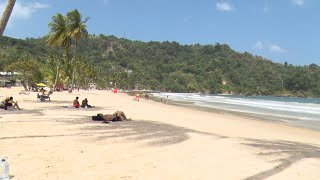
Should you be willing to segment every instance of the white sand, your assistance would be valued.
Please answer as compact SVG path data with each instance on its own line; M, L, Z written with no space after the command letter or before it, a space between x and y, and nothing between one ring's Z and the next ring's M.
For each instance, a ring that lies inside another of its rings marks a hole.
M126 94L114 94L104 91L81 91L70 94L66 92L56 92L51 96L52 102L36 102L36 92L28 95L19 95L20 87L12 89L0 89L0 98L7 96L13 96L24 109L20 111L8 111L0 110L0 150L0 156L8 157L12 179L17 180L54 179L68 180L89 179L162 179L228 179L232 180L249 178L256 179L320 179L320 132L234 116L197 111L142 99L139 103ZM91 116L100 113L112 113L116 110L123 110L127 116L133 118L133 121L106 124L91 121ZM93 109L70 109L62 108L63 105L70 105L75 96L79 96L81 100L86 97L90 104L97 106Z

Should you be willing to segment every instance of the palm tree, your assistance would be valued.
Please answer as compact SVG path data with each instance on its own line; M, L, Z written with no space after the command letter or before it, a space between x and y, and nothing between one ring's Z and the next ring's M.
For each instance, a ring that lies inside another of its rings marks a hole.
M49 23L50 30L49 35L49 37L46 41L47 45L54 47L58 47L59 49L59 54L56 65L56 74L53 88L56 89L56 87L59 75L59 71L61 55L61 48L68 49L70 48L71 44L71 39L68 33L67 23L66 16L65 18L62 14L58 13L58 14L52 17L52 22Z
M90 18L86 17L85 20L82 20L82 16L78 10L76 9L67 13L67 20L68 32L71 38L73 38L75 44L74 45L74 50L72 60L73 67L72 80L70 92L72 92L74 86L75 72L76 70L74 61L75 61L77 46L81 39L85 37L87 37L88 33L86 29L86 24L85 24L88 20Z
M8 0L7 3L6 7L3 13L2 17L0 21L0 36L1 38L3 34L6 26L7 24L13 9L15 4L16 0Z

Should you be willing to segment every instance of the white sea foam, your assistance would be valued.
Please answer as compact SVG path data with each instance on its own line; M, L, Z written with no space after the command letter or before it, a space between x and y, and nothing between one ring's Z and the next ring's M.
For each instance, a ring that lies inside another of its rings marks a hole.
M195 105L236 112L249 113L247 114L269 116L278 117L282 119L287 118L296 120L311 121L320 121L320 105L316 102L320 102L319 99L293 98L269 97L248 97L232 96L210 95L195 94L185 93L155 93L154 96L159 97L168 97L172 100L186 102L191 102L195 104Z

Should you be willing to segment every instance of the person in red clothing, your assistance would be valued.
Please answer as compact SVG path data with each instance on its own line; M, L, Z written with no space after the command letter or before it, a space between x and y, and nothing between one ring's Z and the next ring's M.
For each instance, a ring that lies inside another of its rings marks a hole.
M73 107L75 108L79 108L80 106L79 99L78 101L79 97L75 97L77 98L73 101Z

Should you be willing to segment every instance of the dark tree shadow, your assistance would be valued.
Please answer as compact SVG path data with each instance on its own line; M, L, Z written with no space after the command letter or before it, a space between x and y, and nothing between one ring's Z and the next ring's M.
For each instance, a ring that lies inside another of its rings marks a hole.
M86 132L84 133L80 133L64 134L47 135L34 135L18 136L4 137L0 137L0 142L1 140L16 139L26 139L41 138L45 138L58 137L62 137L79 136L88 136L96 134L98 134L98 132L90 133Z
M34 114L40 116L42 116L43 115L42 110L43 109L30 109L14 110L6 110L0 109L0 111L1 115L5 115L18 114Z
M29 102L43 104L72 104L72 101L65 101L61 100L63 101L53 100L55 99L50 100L40 101L35 98L34 100L24 100L24 102Z
M244 179L247 180L259 180L267 178L279 173L301 160L308 158L320 158L320 147L316 145L307 144L298 142L284 141L273 141L265 140L249 139L245 139L249 142L242 144L249 146L261 149L262 152L257 155L263 156L282 155L287 155L287 157L274 160L274 161L279 162L279 165L267 170L261 172Z
M43 111L44 109L47 110L54 110L69 111L94 111L109 110L107 109L102 107L98 107L96 106L92 108L77 108L69 107L61 105L57 106L59 105L55 106L48 106L42 107Z
M169 124L153 121L137 120L132 121L112 122L104 126L98 125L100 126L94 126L82 128L84 130L100 130L101 136L98 137L98 140L102 140L108 138L124 137L129 140L135 141L139 141L146 140L148 145L152 145L161 146L174 144L182 142L189 139L189 133L192 133L204 135L211 136L215 138L227 138L227 137L212 133L198 131L182 127L176 126Z

